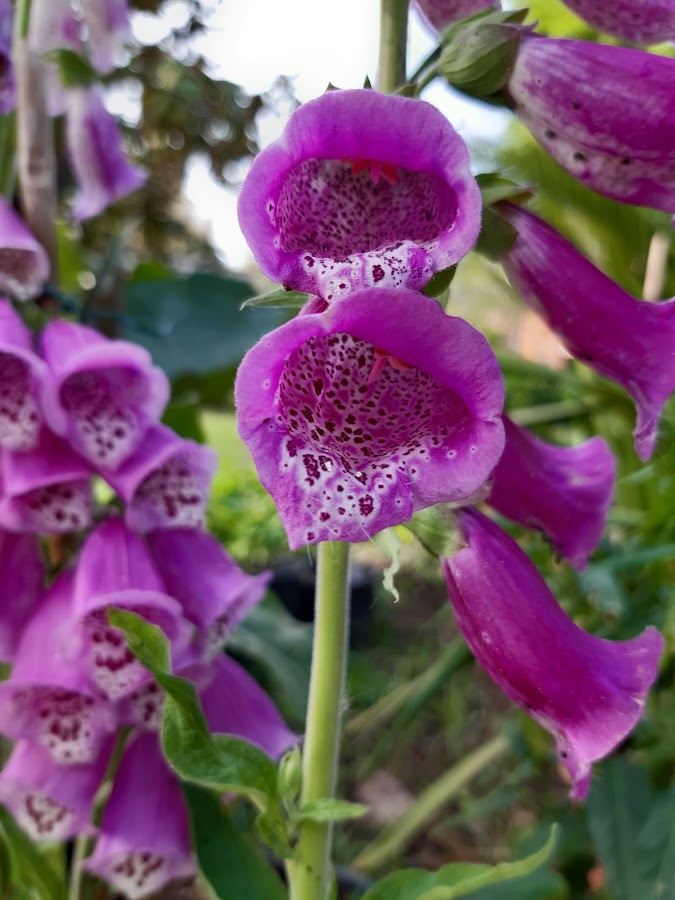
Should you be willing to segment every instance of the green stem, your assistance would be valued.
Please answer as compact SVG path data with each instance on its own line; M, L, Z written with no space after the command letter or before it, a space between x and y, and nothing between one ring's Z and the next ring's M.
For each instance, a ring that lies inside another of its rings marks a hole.
M31 0L17 0L15 7L14 26L14 37L15 41L27 39L30 16Z
M406 81L406 59L408 10L409 0L381 0L379 59L377 83L378 90L385 93L392 93Z
M348 572L349 564L349 543L326 542L319 545L314 637L308 708L303 756L301 806L309 802L334 796L337 770L348 640L349 606ZM332 824L304 821L299 824L296 858L287 863L291 900L326 900L332 880Z

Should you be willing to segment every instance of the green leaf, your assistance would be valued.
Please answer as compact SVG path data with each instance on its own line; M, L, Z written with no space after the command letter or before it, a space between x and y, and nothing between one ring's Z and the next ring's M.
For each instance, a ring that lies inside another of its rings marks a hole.
M512 247L517 237L516 229L491 208L483 208L481 230L474 250L492 261L499 261Z
M241 898L254 898L258 900L284 900L286 892L277 875L260 856L251 840L235 826L224 809L220 800L212 792L185 783L183 791L189 812L194 846L200 870L213 895L221 900L237 900Z
M38 848L15 822L9 812L0 806L0 827L4 833L12 864L13 882L22 887L31 889L31 894L42 900L63 900L66 896L66 885L49 864Z
M256 308L289 308L300 309L310 299L310 295L306 293L280 288L268 292L251 297L243 302L240 307L241 310L253 307Z
M524 186L503 177L497 173L486 173L475 176L480 189L483 206L487 207L501 200L510 200L514 202L525 202L534 195L534 188Z
M639 876L644 887L643 892L644 900L666 900L675 896L675 787L671 787L654 802L646 822L638 835L635 851Z
M99 75L88 60L83 56L68 48L58 48L46 54L46 58L57 65L62 83L67 87L89 87L99 81Z
M297 815L297 821L310 821L322 823L339 821L360 818L368 812L368 807L362 804L348 802L337 799L324 798L308 802L301 807Z
M433 298L437 298L443 295L448 289L455 275L457 269L457 265L453 265L435 273L422 290L423 294Z
M459 548L458 536L456 532L451 506L447 504L440 504L414 514L411 520L404 525L420 542L425 549L435 557L452 556Z

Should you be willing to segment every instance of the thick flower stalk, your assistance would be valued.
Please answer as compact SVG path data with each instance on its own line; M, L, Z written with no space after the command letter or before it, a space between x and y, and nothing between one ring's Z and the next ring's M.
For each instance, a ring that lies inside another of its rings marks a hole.
M387 527L407 521L415 511L437 503L467 499L484 483L502 453L504 441L502 421L503 384L498 364L485 339L466 322L446 316L435 301L404 289L373 288L355 292L321 313L301 316L269 334L244 357L235 386L240 434L250 448L261 481L275 500L292 549L325 540L360 541Z
M652 626L630 641L612 642L587 634L566 616L532 563L506 533L476 510L462 510L458 515L465 547L442 561L450 598L460 629L479 662L504 693L554 736L561 760L572 780L572 798L583 799L589 790L592 764L610 753L630 732L643 714L646 696L655 678L664 640Z
M47 368L32 350L32 335L8 301L0 298L0 448L11 451L23 451L32 449L38 442L41 425L40 395Z
M436 31L441 31L449 25L455 22L491 8L499 7L499 0L413 0L413 4L419 11L425 21Z
M664 404L675 389L675 300L663 302L646 302L635 299L593 265L547 223L520 207L510 204L500 204L500 211L517 232L516 241L501 261L508 278L522 299L547 322L573 356L622 386L632 395L637 408L637 423L634 433L636 452L644 462L651 456L657 439L658 421Z
M301 106L290 119L280 139L257 155L238 200L240 226L262 270L268 277L291 288L315 294L329 302L365 286L422 288L435 272L459 261L473 246L479 233L481 203L478 187L469 170L468 151L462 139L436 109L426 103L397 96L386 96L371 90L333 90Z
M4 198L0 197L0 291L21 301L34 297L42 293L43 288L49 277L50 264L46 253L20 217Z
M25 534L14 534L0 531L0 570L3 580L3 589L0 595L0 662L8 662L13 659L18 645L25 628L44 592L45 569L39 544L36 536Z
M675 39L675 0L563 0L563 2L581 18L598 30L637 44L647 45Z

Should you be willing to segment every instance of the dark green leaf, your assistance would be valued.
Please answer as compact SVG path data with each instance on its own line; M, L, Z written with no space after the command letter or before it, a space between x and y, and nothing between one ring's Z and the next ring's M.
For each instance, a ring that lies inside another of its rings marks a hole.
M492 261L499 261L512 247L517 237L517 233L514 227L489 207L483 210L483 215L481 229L475 250Z
M305 803L298 812L297 819L301 821L306 820L316 822L332 822L358 818L368 813L368 807L364 805L335 799L326 798Z
M521 185L503 177L496 173L485 173L475 176L481 192L483 206L489 206L501 200L510 200L514 202L524 202L533 196L534 188Z
M19 886L31 889L32 894L42 900L63 900L66 896L66 887L64 881L54 871L38 848L15 822L9 812L0 806L0 826L4 834L12 865L13 881Z
M421 292L427 296L435 298L441 296L447 290L451 283L456 272L457 266L453 265L434 274Z
M638 835L636 849L639 876L644 888L644 900L672 900L675 896L675 787L671 787L654 802L644 826Z
M300 309L310 298L311 295L301 292L279 288L268 292L251 297L241 304L240 309L243 310L251 307L260 308L289 308Z

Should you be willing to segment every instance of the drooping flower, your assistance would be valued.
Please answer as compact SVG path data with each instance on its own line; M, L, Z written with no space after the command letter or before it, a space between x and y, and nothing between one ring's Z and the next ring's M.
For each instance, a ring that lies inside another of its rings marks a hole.
M128 0L80 0L83 21L87 31L89 53L92 63L99 72L105 74L114 68L117 51L131 35Z
M217 464L216 452L207 447L179 437L169 428L159 425L150 428L134 454L128 458L112 473L103 474L126 504L125 519L130 528L142 532L169 527L200 527L203 523L212 478Z
M333 90L301 106L290 119L281 138L256 156L238 201L241 228L264 274L286 286L322 296L327 302L366 286L421 288L435 272L458 262L472 247L479 233L481 200L477 185L470 173L468 152L462 139L436 109L421 101L365 90Z
M146 180L147 174L139 168L129 163L124 152L118 123L105 107L98 89L75 87L69 90L66 114L66 138L69 160L79 189L73 201L73 215L79 222L97 215L114 202L139 188Z
M671 89L675 79L675 59L632 49L581 41L554 39L526 31L521 36L519 49L507 88L519 116L546 151L570 174L595 191L625 203L649 206L670 213L675 212L675 92Z
M41 416L39 410L39 394L46 370L43 363L32 350L32 336L8 300L0 299L0 447L12 451L30 450L37 443L41 425Z
M48 54L65 48L82 54L81 24L70 0L32 0L28 34L28 47L34 53L43 57L45 72L44 84L48 111L50 116L60 116L65 112L67 104L67 92L62 82L58 64L48 61Z
M647 45L675 39L675 0L563 0L563 2L581 18L598 30L637 44Z
M50 369L51 377L44 380L43 409L50 428L71 442L74 448L94 465L103 469L114 469L136 449L148 427L157 423L167 403L170 390L167 378L159 368L153 366L150 354L140 346L122 340L109 340L95 330L83 325L62 321L54 321L47 326L41 337L41 352Z
M437 31L441 31L449 25L455 22L483 11L489 8L499 7L499 0L413 0L413 5L417 7L423 18Z
M16 534L0 531L0 569L3 579L3 588L0 597L0 661L7 662L12 660L25 627L44 591L45 567L37 538L32 535Z
M103 815L95 851L84 863L84 868L108 882L116 891L134 900L156 893L172 880L194 876L196 870L191 851L187 813L178 781L169 769L161 753L156 734L138 733L124 752Z
M601 536L613 492L616 462L606 442L598 436L574 447L561 447L548 444L504 416L506 439L505 449L492 475L491 489L486 502L501 514L526 527L540 529L547 535L556 551L579 569L583 569Z
M450 598L461 632L483 668L510 699L514 701L555 737L559 755L573 782L572 797L581 800L589 790L592 763L608 755L628 734L642 716L646 696L656 677L663 640L656 628L648 627L639 637L616 643L587 634L566 616L532 563L506 533L479 512L461 509L458 519L466 546L442 561Z
M66 443L43 427L35 448L21 452L0 452L0 526L12 531L59 534L87 528L91 521L93 506L89 467Z
M497 361L483 336L462 320L446 316L435 301L405 289L372 288L359 291L329 307L326 312L299 317L266 336L244 357L235 386L240 434L250 448L261 481L274 498L292 549L323 540L361 541L387 527L407 521L414 511L437 503L466 499L482 485L502 453L504 437L501 419L503 384Z
M664 302L646 302L635 299L593 265L547 223L522 208L509 204L500 204L500 211L516 230L517 240L501 261L508 278L523 300L547 322L573 356L622 386L632 395L637 408L637 423L634 433L636 452L644 462L649 458L656 442L658 421L663 405L675 389L675 300Z
M5 293L21 301L39 295L48 279L50 272L50 266L47 254L19 216L4 198L0 197L0 292Z

